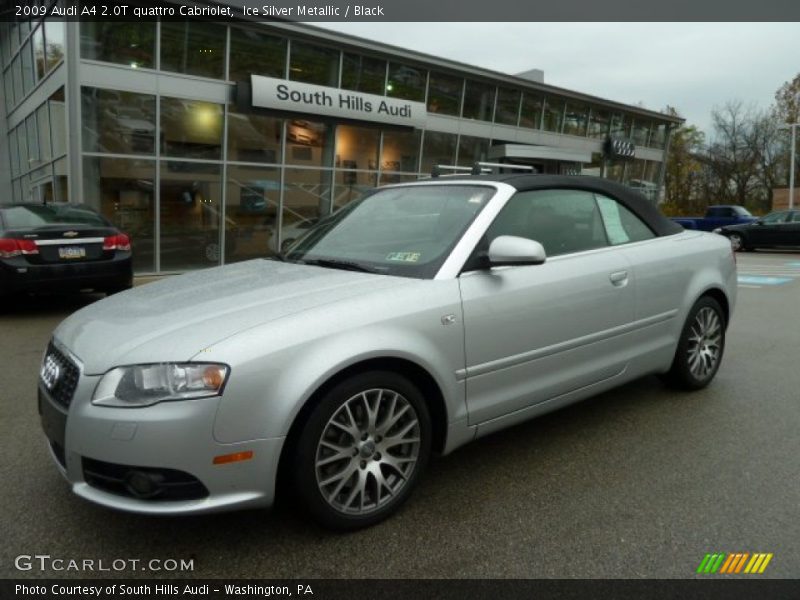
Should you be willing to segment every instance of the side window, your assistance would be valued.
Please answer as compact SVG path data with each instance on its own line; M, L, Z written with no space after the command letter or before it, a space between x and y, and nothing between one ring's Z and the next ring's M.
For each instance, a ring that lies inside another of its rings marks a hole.
M647 240L656 237L646 224L628 209L613 199L599 195L595 195L610 244L616 245Z
M788 212L781 212L777 213L773 213L766 216L762 219L763 223L771 224L775 224L784 222L787 216Z
M792 213L792 215L791 222L796 223L800 223L800 211L799 211Z
M518 193L511 198L487 231L485 243L487 248L493 239L501 235L511 235L528 238L540 242L549 257L607 246L608 242L598 207L591 192L572 190L539 190Z

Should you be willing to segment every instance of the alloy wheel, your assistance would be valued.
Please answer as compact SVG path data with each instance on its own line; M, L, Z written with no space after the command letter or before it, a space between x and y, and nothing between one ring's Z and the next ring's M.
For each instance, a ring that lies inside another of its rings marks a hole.
M714 373L720 356L722 337L722 322L718 314L713 308L706 306L698 311L692 324L687 351L689 369L694 377L701 381L707 378Z

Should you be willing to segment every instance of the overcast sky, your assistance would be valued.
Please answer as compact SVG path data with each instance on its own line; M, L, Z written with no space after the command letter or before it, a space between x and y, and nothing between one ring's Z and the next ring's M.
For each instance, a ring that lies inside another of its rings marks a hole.
M734 98L765 108L773 103L775 90L800 72L800 23L369 23L325 23L316 25L510 74L534 68L544 69L546 83L630 104L642 103L648 109L661 110L667 105L675 106L688 122L697 125L709 133L711 108Z

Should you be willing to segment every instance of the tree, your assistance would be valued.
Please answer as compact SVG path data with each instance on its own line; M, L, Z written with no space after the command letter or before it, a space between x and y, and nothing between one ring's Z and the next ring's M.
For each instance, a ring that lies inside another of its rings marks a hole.
M800 121L800 73L797 74L792 81L785 82L777 91L775 95L776 104L775 109L775 115L778 120L785 123L795 123Z
M685 124L671 133L669 152L666 163L664 184L665 188L665 198L670 210L679 214L691 214L702 209L700 190L704 165L696 158L703 150L706 135L695 126ZM673 116L680 116L674 108L668 107L665 112Z

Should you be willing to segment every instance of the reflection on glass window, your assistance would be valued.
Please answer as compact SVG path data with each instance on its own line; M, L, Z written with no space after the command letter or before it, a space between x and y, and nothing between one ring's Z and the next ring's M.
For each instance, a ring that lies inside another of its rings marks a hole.
M45 43L44 39L43 26L38 26L33 35L33 43L34 61L36 65L37 80L43 78L46 72Z
M4 75L4 86L6 110L7 112L11 112L16 103L14 91L13 74L12 68L8 68Z
M11 173L12 177L16 177L20 172L20 160L17 139L17 130L15 127L9 134L8 140L10 161Z
M366 193L374 188L377 184L377 173L372 173L352 171L345 171L337 170L335 176L335 180L333 202L333 211L351 202L360 198ZM384 179L384 183L388 183Z
M161 69L193 75L221 79L224 75L226 30L224 26L202 21L193 20L191 21L162 21L161 26Z
M430 173L435 165L455 165L455 160L456 146L457 136L453 134L430 131L426 131L424 135L421 172L426 173Z
M334 162L333 134L332 127L324 123L302 120L292 120L287 122L286 145L286 163L305 166L332 167Z
M22 74L22 62L21 58L18 54L12 63L11 69L13 72L15 99L15 101L18 104L25 98Z
M603 138L608 137L610 125L610 115L608 111L594 107L592 107L591 110L589 126L589 137L598 138Z
M50 123L50 133L52 145L52 154L54 158L58 158L66 153L66 124L65 111L64 88L62 87L52 94L48 100Z
M428 104L427 108L428 112L442 114L458 116L460 111L463 86L463 79L459 77L431 71L428 90Z
M398 63L390 63L386 92L387 96L420 102L424 100L427 75L426 70Z
M161 271L180 271L217 265L221 259L220 232L221 214L220 205L220 167L216 165L170 161L161 163L160 178L160 251ZM227 235L228 240L235 240L235 235ZM231 230L226 222L226 234Z
M496 123L516 126L519 114L521 95L521 91L505 88L499 88L498 93L497 104L495 118Z
M85 157L83 162L84 192L84 202L96 209L119 228L130 236L132 241L134 270L138 272L155 272L154 249L155 197L154 193L155 161L113 158ZM66 187L66 177L57 178L58 187Z
M381 165L381 171L416 173L418 169L418 163L421 134L419 130L407 131L385 130L383 138ZM382 181L387 182L386 177L382 175Z
M331 170L306 169L286 169L285 174L284 203L281 230L281 248L285 250L292 243L306 232L321 216L325 216L331 212L331 194L332 174Z
M46 162L50 161L52 157L50 138L50 123L47 103L44 103L37 109L36 114L37 126L39 138L39 150L41 161Z
M97 88L82 87L82 126L83 150L89 152L104 152L126 154L146 154L151 155L155 153L155 96Z
M223 122L223 106L214 103L161 97L161 125L162 155L167 156L193 158L221 159L221 153Z
M228 112L228 159L236 161L266 163L281 163L281 140L283 120L274 117L258 114Z
M277 251L277 217L279 208L280 188L280 172L278 167L257 167L230 165L227 170L226 207L226 245L225 262L228 263L268 256Z
M250 74L280 78L285 77L287 43L286 39L269 35L249 29L243 29L231 28L229 80L236 81L250 81Z
M633 140L636 145L647 145L650 131L650 122L641 118L636 118L633 120L632 135Z
M493 84L483 83L467 80L465 90L463 110L463 118L491 121L493 117L493 113L495 96L495 87Z
M336 142L336 159L335 164L336 168L348 169L377 170L380 138L380 130L373 128L344 125L339 125L337 129Z
M616 112L611 115L610 136L616 138L627 138L630 134L630 120L625 114Z
M566 105L565 117L563 129L563 133L578 136L585 136L587 132L588 112L588 106L584 104L572 101L568 101Z
M35 84L35 75L30 42L26 42L20 51L21 62L22 66L23 88L23 93L26 97Z
M44 22L46 47L45 51L46 57L46 70L49 71L59 64L63 60L64 54L64 36L65 32L64 21L49 18Z
M487 157L489 145L489 140L485 138L461 135L459 140L458 149L458 159L457 164L464 166L471 166L476 162L481 161L485 161Z
M133 68L154 68L156 23L144 21L133 23L123 23L111 21L85 21L80 23L81 57L87 59L127 65Z
M564 101L554 98L548 97L545 102L543 121L544 130L553 132L560 133L562 129L562 123L564 108Z
M339 58L339 50L292 41L290 53L290 60L289 79L297 81L325 86L334 87L338 86Z
M523 96L519 126L528 128L537 129L542 128L543 97L526 91Z
M653 124L653 126L649 142L650 147L659 148L663 148L665 144L666 138L666 123Z
M386 60L356 54L344 53L341 88L379 95L384 95L386 75Z

